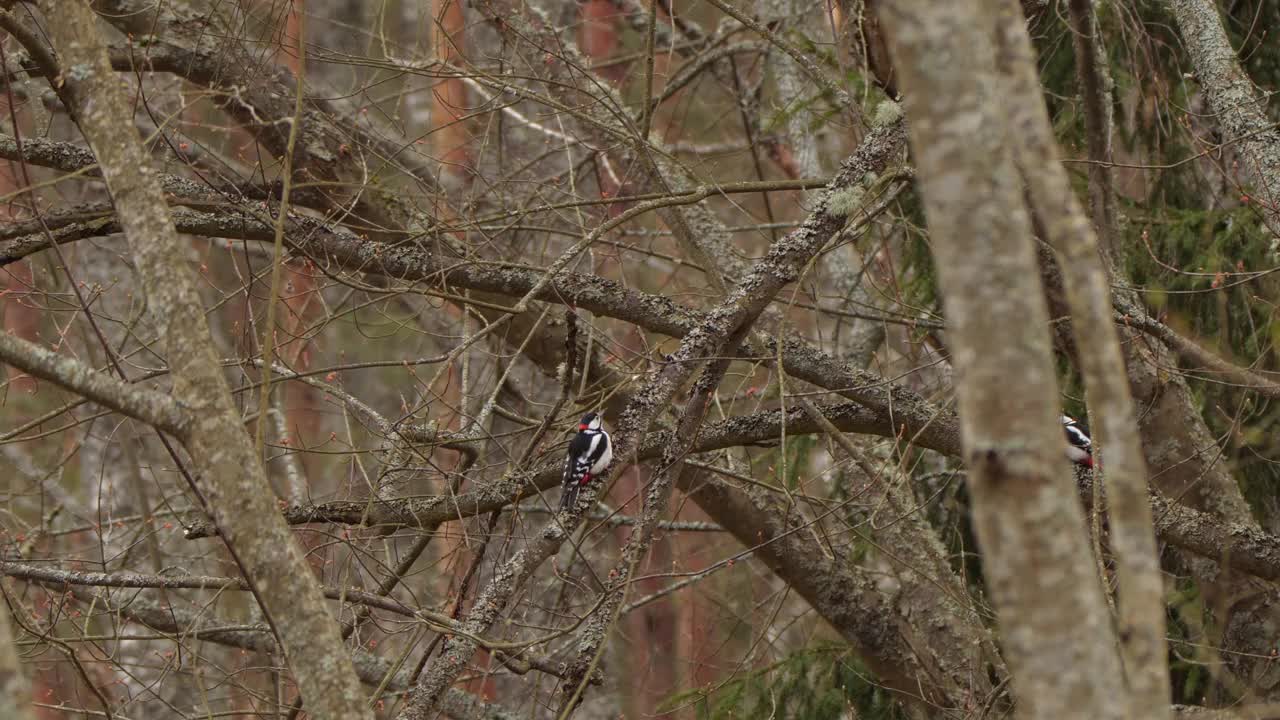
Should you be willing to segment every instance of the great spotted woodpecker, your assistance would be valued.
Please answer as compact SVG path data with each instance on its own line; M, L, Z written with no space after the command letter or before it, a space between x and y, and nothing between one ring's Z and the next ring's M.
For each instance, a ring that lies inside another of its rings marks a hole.
M1082 426L1079 422L1069 416L1063 415L1061 419L1068 444L1067 454L1068 458L1077 464L1092 468L1094 464L1091 440L1087 433L1087 427Z
M602 427L602 421L597 413L591 412L582 417L578 427L579 431L570 442L563 476L563 489L560 508L564 510L575 506L581 489L589 484L593 478L603 472L611 462L613 454L610 436Z

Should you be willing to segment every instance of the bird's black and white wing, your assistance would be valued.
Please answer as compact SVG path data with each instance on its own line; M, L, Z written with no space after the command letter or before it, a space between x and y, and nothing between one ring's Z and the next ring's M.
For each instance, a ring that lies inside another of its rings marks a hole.
M1075 463L1089 467L1093 467L1092 444L1090 438L1081 424L1072 418L1064 415L1061 419L1068 444L1067 456Z
M608 465L612 457L611 443L607 433L600 430L579 432L570 443L566 459L562 483L563 491L561 501L561 509L574 506L582 488L591 482L592 477L603 471Z

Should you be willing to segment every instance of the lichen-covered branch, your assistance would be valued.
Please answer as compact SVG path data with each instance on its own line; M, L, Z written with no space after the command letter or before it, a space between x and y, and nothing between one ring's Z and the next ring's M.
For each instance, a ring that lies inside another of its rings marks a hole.
M1148 497L1154 519L1156 535L1164 542L1245 574L1265 580L1280 581L1280 536L1265 532L1250 524L1230 523L1207 513L1180 504L1153 490ZM1094 493L1093 481L1086 472L1076 477L1081 500L1087 505L1091 504Z
M187 264L150 158L130 121L132 109L109 62L96 17L86 3L46 0L41 7L48 16L60 19L48 25L53 48L58 54L62 95L69 104L68 111L87 140L111 192L147 298L161 325L164 348L173 378L173 394L189 411L192 419L184 444L195 466L197 488L229 546L243 566L278 636L312 715L323 718L370 718L371 714L335 626L325 610L323 597L298 545L279 516L259 458L255 457L218 362L191 268Z
M1192 60L1196 76L1223 131L1224 137L1237 141L1245 156L1244 171L1256 179L1256 194L1272 232L1280 235L1280 133L1267 111L1267 102L1256 94L1254 84L1243 69L1222 25L1217 4L1209 0L1165 0L1173 14L1184 44Z
M191 419L171 396L147 388L130 385L103 373L98 372L71 357L55 353L6 332L0 332L0 360L34 376L51 382L65 389L125 415L149 424L183 440L192 424Z
M867 136L858 152L849 158L819 197L811 213L799 227L774 243L717 307L702 316L682 337L681 345L662 366L652 371L630 402L615 436L615 467L630 462L659 411L667 406L691 375L713 358L731 351L782 288L798 279L802 270L846 223L858 205L846 195L863 177L868 156L887 164L896 154L905 130L900 118L876 128ZM540 563L556 551L567 533L557 519L548 525L496 573L489 586L483 591L465 624L473 635L483 634L495 621L509 600ZM445 690L460 673L476 647L473 642L454 637L447 642L444 654L425 671L416 693L401 715L402 720L421 720L428 716ZM572 514L570 527L595 497L598 487L584 492Z

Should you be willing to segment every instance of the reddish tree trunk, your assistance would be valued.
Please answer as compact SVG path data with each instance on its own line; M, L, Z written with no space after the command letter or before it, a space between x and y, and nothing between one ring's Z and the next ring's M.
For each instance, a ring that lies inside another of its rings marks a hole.
M617 10L609 0L589 0L581 4L581 16L580 45L582 50L593 63L597 65L609 59L614 53L618 45L618 33L616 28L618 17ZM625 65L614 65L597 68L596 73L612 82L619 83L627 74Z
M445 173L464 183L470 175L470 163L469 138L465 124L460 120L468 113L467 89L462 79L443 79L433 86L431 102L431 123L434 132L430 135L434 156L444 164ZM456 63L465 51L465 14L460 0L432 0L433 11L431 41L433 57L443 62Z

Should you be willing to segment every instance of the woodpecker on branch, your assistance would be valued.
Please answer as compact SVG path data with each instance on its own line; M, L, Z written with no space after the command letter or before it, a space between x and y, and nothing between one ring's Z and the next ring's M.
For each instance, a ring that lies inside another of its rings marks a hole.
M1087 428L1071 417L1063 415L1061 419L1068 444L1067 454L1068 458L1077 464L1092 468L1094 464L1091 440L1087 433Z
M570 442L563 477L563 489L560 510L570 509L576 505L580 491L609 466L613 455L610 436L602 427L602 420L596 412L590 412L581 419L578 427L579 431Z

